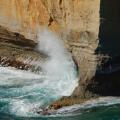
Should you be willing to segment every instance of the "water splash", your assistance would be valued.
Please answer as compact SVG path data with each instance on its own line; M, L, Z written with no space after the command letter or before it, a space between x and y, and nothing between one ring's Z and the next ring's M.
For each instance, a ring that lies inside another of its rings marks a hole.
M74 89L77 85L77 74L76 67L74 63L70 54L65 49L61 39L60 39L52 33L46 30L44 30L38 34L38 40L39 42L37 48L38 50L43 52L49 56L49 60L45 62L42 66L43 71L46 72L46 75L49 76L49 79L52 83L54 88L61 92L62 96L67 96L71 94ZM64 91L63 89L64 87Z
M36 110L39 109L40 111L40 107L46 106L53 101L58 99L63 96L68 96L73 92L74 88L78 85L76 68L69 53L66 51L62 42L59 38L52 33L46 30L42 31L38 34L38 45L36 49L43 52L48 55L48 60L42 63L41 65L39 62L35 63L39 66L41 66L42 70L40 74L32 73L29 71L24 71L9 67L0 67L0 112L3 113L8 113L20 116L36 116Z

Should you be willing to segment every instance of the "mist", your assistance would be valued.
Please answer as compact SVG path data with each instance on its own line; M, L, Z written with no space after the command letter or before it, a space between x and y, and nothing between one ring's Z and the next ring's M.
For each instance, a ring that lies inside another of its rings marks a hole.
M51 80L51 82L57 90L61 92L62 95L67 96L71 94L76 86L77 86L77 72L76 67L73 61L71 54L65 49L64 45L63 40L62 40L57 36L48 30L47 29L43 29L45 30L39 31L38 36L38 41L37 50L41 52L42 52L48 56L48 60L44 63L42 65L42 69L48 77L49 80ZM63 89L64 87L64 91ZM56 84L58 85L55 85Z

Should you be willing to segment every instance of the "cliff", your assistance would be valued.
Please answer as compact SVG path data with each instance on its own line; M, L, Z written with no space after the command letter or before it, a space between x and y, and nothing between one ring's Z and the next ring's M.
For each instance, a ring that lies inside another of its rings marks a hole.
M90 0L88 3L88 0L68 0L70 1L62 0L19 0L21 1L15 0L9 0L11 1L5 0L1 0L0 3L0 24L8 28L12 31L15 31L20 33L24 35L28 38L28 37L31 38L31 39L36 37L36 27L43 25L43 26L47 26L51 29L57 32L65 30L63 31L70 30L68 31L75 30L79 32L82 31L91 31L92 34L93 32L97 38L98 33L99 23L99 13L100 1L98 0Z
M101 43L98 38L102 39L102 34L104 30L103 26L100 25L100 17L106 17L101 13L104 13L104 8L100 7L102 6L106 6L107 2L105 3L101 0L88 0L8 0L0 0L0 25L4 27L9 31L19 34L23 35L26 39L23 40L26 41L29 39L36 41L37 32L37 28L40 27L47 27L61 37L61 38L64 42L66 47L71 53L78 67L79 73L79 85L74 91L72 96L71 96L74 101L77 99L84 99L94 97L100 95L100 92L96 93L97 89L100 88L98 91L103 87L104 82L103 83L99 85L99 81L100 77L97 76L100 76L95 74L99 71L99 66L103 66L101 64L105 59L109 57L109 55L106 53L99 53L103 49L98 47L102 44ZM5 33L4 31L4 36L12 39L14 39L9 36L8 35L6 31ZM1 33L0 38L3 36L3 33ZM104 81L104 77L100 78ZM69 104L77 103L77 100L76 102L71 103ZM106 58L106 54L108 55ZM108 12L107 15L109 15ZM3 38L2 41L4 41ZM0 31L2 30L1 28ZM96 76L98 77L97 79ZM107 80L106 83L107 85Z

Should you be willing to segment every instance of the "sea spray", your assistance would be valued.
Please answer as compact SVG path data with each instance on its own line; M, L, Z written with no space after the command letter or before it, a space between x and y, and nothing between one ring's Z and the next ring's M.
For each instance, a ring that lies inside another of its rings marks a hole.
M38 45L36 49L41 52L42 52L48 56L48 59L42 64L37 61L38 62L32 62L39 66L41 66L42 70L41 74L31 73L33 72L27 71L17 70L17 69L9 67L0 67L0 104L5 104L0 108L0 112L4 113L8 113L20 116L35 116L36 114L36 110L41 108L41 107L49 105L52 101L56 100L63 96L69 96L73 91L77 85L78 84L77 77L77 73L75 65L70 54L65 49L61 39L60 39L48 30L42 30L38 35Z
M37 48L40 52L41 51L49 56L49 58L43 65L42 63L42 68L45 73L46 71L46 75L50 77L48 78L51 82L51 85L48 86L51 86L60 92L60 93L57 94L61 94L63 96L67 96L71 94L74 89L77 85L77 74L76 67L73 61L71 56L64 47L62 40L56 36L56 35L49 31L45 29L43 31L39 32L38 37L38 44Z

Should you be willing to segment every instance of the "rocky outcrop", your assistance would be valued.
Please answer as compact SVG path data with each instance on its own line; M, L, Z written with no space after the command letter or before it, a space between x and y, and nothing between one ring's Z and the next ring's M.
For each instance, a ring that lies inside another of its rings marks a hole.
M91 55L91 53L87 54L91 57L87 57L86 53L85 51L81 57L80 58L82 59L84 55L86 58L84 61L79 63L84 63L80 65L80 78L79 85L75 90L71 97L69 98L64 97L64 98L53 103L51 106L54 106L54 108L60 108L60 107L65 105L66 106L76 103L81 103L81 97L84 102L87 98L88 99L100 96L120 96L119 88L120 84L120 80L119 82L120 76L120 52L119 48L120 40L119 42L120 37L119 34L119 30L120 22L118 22L120 19L118 12L120 10L119 3L120 5L120 1L112 2L114 1L105 0L101 0L100 3L100 18L99 37L99 41L98 46L95 51L94 47L92 47L94 52L92 53L95 53ZM86 66L84 65L88 63L88 65ZM80 50L81 48L79 47L78 49ZM110 7L108 6L112 6L112 8ZM95 69L95 73L94 75L94 71ZM90 62L85 62L87 61L89 61ZM92 45L94 45L93 42ZM82 50L84 50L83 47ZM90 43L89 46L90 48ZM86 46L85 49L87 48ZM82 73L83 71L83 74L81 74ZM86 71L85 69L86 67Z
M31 40L27 39L22 35L18 33L14 32L11 32L5 29L4 27L0 26L0 65L5 66L5 67L8 66L14 67L18 69L26 70L30 70L34 72L39 72L41 69L39 65L31 63L34 62L39 61L39 63L40 63L46 60L47 56L45 54L35 51L32 50L36 47L36 43Z
M55 108L57 103L59 106L70 105L76 103L80 103L82 98L84 100L101 95L120 95L119 91L119 82L117 78L119 78L119 67L117 68L114 63L120 63L116 62L119 57L119 41L116 36L118 36L119 30L119 19L117 10L119 9L118 4L119 6L119 1L113 3L108 0L66 0L9 0L11 1L4 0L0 0L0 25L6 27L4 28L13 33L5 34L3 33L9 33L4 31L0 32L0 39L2 43L6 41L18 46L21 44L24 48L25 52L27 49L32 50L36 44L37 32L38 28L42 29L42 27L46 27L61 37L65 44L65 46L71 53L78 67L79 73L79 85L74 91L70 98L65 97L55 103ZM112 14L113 12L111 8L105 6L112 6L115 12ZM110 40L110 43L106 42L106 38ZM116 38L116 43L114 42L113 38ZM112 26L116 26L113 31ZM113 45L118 46L113 48ZM2 49L1 45L0 49ZM112 79L115 78L115 80Z

